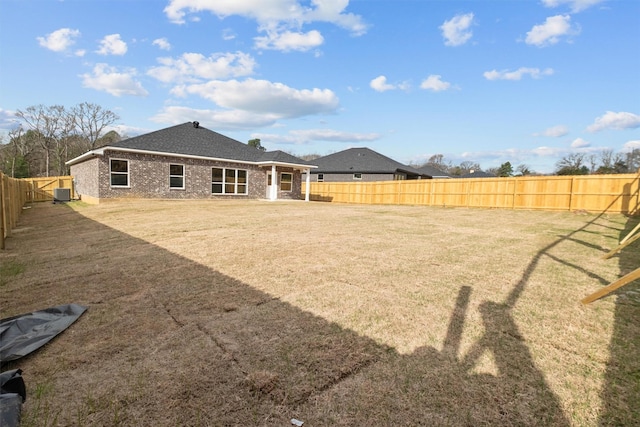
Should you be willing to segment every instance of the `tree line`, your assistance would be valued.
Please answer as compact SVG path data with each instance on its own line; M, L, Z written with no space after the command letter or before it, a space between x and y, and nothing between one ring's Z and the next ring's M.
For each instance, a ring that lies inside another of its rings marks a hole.
M21 121L20 125L9 132L7 142L0 138L0 168L6 175L17 178L45 176L61 176L70 174L65 162L90 150L121 140L121 136L115 131L106 132L107 127L119 120L118 115L95 104L84 102L71 107L59 105L46 106L42 105L30 106L23 110L17 110L15 114Z
M640 148L636 148L627 153L616 153L612 150L603 150L598 153L572 153L562 158L556 163L553 175L577 175L600 174L612 174L635 173L640 169ZM424 166L430 166L440 170L451 176L457 177L483 170L477 162L469 161L464 161L457 165L445 160L443 154L437 154L430 157L428 161L419 165L411 165L417 168ZM500 177L535 175L540 175L525 164L520 164L515 167L508 161L497 167L487 169L483 171Z
M18 110L15 114L21 121L20 125L9 132L7 143L0 135L0 170L8 176L20 178L57 175L61 176L70 174L65 162L93 149L119 141L123 138L115 131L106 132L107 128L120 119L118 115L95 104L84 102L69 108L61 105L46 106L42 105L31 106L23 110ZM556 163L555 175L572 175L634 173L640 169L640 147L627 153L616 153L612 150L603 150L597 154L573 153L565 156ZM410 165L417 168L427 165L435 168L451 176L456 177L483 170L477 162L464 161L456 165L446 160L442 154L434 154L425 163ZM508 161L497 167L483 171L500 177L534 175L540 175L525 164L514 166ZM249 140L248 145L265 151L259 138ZM298 156L304 160L311 161L321 156L314 154Z

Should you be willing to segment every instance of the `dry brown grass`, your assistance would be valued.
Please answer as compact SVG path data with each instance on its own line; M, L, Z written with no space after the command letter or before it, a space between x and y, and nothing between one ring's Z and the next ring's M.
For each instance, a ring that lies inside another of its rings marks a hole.
M634 244L613 259L601 259L638 220L614 215L285 202L233 201L132 201L89 206L74 202L66 205L38 204L26 210L0 258L8 273L0 281L1 318L72 301L90 307L78 322L45 347L11 366L23 369L29 393L24 409L24 425L288 425L292 417L310 425L596 425L640 423L640 288L636 282L586 307L580 299L640 265L640 245Z

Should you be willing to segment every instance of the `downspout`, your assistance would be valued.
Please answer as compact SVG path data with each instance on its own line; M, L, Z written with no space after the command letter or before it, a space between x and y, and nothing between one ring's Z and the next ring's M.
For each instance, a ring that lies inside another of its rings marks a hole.
M277 200L278 180L278 178L276 172L276 164L272 165L272 172L271 170L272 182L271 189L270 200L273 201Z
M310 169L305 169L306 177L306 186L305 197L305 201L308 202L310 201Z

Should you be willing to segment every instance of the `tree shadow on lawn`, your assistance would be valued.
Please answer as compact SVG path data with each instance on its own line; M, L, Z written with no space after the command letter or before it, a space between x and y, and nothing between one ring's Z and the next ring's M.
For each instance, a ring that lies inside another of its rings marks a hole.
M257 290L237 280L181 256L88 219L64 205L37 204L22 216L20 230L7 242L8 250L0 259L20 256L27 264L26 271L4 287L2 317L68 302L89 306L88 312L62 335L37 352L8 366L23 369L29 393L24 409L24 425L273 425L288 425L291 418L302 419L308 425L569 425L557 398L547 385L510 313L541 255L536 257L505 303L486 301L479 306L486 333L461 361L457 356L471 288L462 285L451 316L443 350L423 346L408 356ZM494 356L498 374L477 374L470 371L486 350Z

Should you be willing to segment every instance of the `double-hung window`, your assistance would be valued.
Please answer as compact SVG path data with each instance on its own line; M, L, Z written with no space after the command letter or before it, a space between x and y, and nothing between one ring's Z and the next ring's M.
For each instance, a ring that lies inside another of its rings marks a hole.
M282 173L281 174L280 191L285 192L291 192L292 190L293 174L284 172Z
M248 194L248 174L247 170L226 168L212 168L212 194L231 194L244 195Z
M185 171L184 165L178 164L169 164L169 185L170 189L185 189L185 175L184 171Z
M116 159L110 159L110 183L111 187L129 187L129 164L128 160Z
M288 172L282 172L280 175L280 191L291 191L293 188L293 174Z

